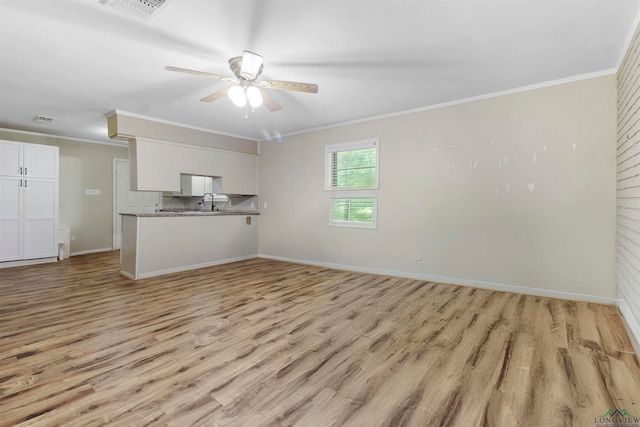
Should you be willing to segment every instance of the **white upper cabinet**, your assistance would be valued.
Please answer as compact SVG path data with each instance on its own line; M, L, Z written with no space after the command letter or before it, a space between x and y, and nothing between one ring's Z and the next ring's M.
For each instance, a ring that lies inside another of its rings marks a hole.
M255 156L241 155L227 155L222 174L222 193L231 194L253 195L257 193L257 159Z
M138 138L130 143L129 152L131 167L131 180L132 190L143 191L164 191L179 192L181 183L180 174L190 173L196 175L221 177L221 193L257 195L257 155L229 152L201 147L191 146L184 144L147 140L143 138ZM214 193L218 192L214 183Z
M18 142L6 141L0 141L0 175L5 176L22 176L22 170L20 169L23 165L22 159L23 151L23 144Z
M213 178L211 177L181 174L181 179L180 177L181 185L180 192L174 192L173 196L180 196L189 197L193 196L202 197L206 192L213 193L212 184Z
M24 177L58 179L58 147L32 144L24 144L24 159L23 161L24 167L23 173Z

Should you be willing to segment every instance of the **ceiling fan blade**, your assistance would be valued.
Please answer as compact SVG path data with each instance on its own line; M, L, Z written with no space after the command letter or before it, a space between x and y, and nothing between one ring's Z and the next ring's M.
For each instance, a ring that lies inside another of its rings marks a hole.
M256 79L260 73L262 69L263 57L253 52L245 50L243 52L241 69L240 70L240 75L244 78L251 81Z
M217 100L227 95L229 88L224 89L216 92L208 96L201 99L200 101L203 102L212 102Z
M287 90L303 92L310 93L318 93L318 86L315 84L295 82L272 80L265 80L257 83L263 87L281 90Z
M261 93L264 105L272 112L274 112L281 109L282 107L265 91L261 89L260 88L260 93Z
M170 66L166 66L164 70L190 74L202 76L212 78L218 79L226 81L235 81L235 79L217 74L188 69Z

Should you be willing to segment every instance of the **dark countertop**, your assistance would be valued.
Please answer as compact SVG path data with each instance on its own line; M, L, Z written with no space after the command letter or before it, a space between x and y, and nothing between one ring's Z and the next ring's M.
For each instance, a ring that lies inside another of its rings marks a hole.
M196 216L218 216L241 215L260 215L260 212L250 211L188 211L161 211L153 213L121 213L120 215L126 216L145 217L173 217Z

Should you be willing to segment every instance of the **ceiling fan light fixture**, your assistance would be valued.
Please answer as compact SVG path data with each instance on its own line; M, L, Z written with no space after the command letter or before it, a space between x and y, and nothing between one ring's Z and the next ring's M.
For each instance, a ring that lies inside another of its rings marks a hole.
M170 66L166 66L164 70L202 76L235 83L237 85L219 90L199 100L203 102L212 102L227 96L239 108L245 107L245 111L248 104L254 109L262 105L266 106L269 111L274 112L282 108L265 89L272 89L312 93L318 93L318 86L314 84L289 81L269 80L256 81L263 70L263 56L245 50L242 56L233 57L229 59L229 66L235 78L212 73ZM167 2L172 0L154 0ZM126 1L124 0L108 0L112 1Z
M231 100L236 106L240 107L244 107L247 102L247 97L244 90L241 86L232 86L228 91L228 95Z
M255 80L260 73L263 61L263 57L259 55L249 51L245 50L243 53L240 74L242 77L248 80Z
M250 105L254 108L258 107L263 104L263 99L260 91L257 87L253 86L249 86L246 90L246 96Z

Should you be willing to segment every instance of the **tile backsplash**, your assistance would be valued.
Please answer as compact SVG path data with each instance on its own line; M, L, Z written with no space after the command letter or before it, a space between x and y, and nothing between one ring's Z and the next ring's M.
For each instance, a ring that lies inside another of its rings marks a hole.
M215 209L221 211L228 211L232 212L239 211L247 211L258 212L258 195L227 195L226 201L222 201L223 197L217 197L223 195L216 195ZM211 198L207 195L206 208L202 204L202 197L176 197L168 193L163 194L162 205L164 210L199 210L203 209L207 210L211 210Z

